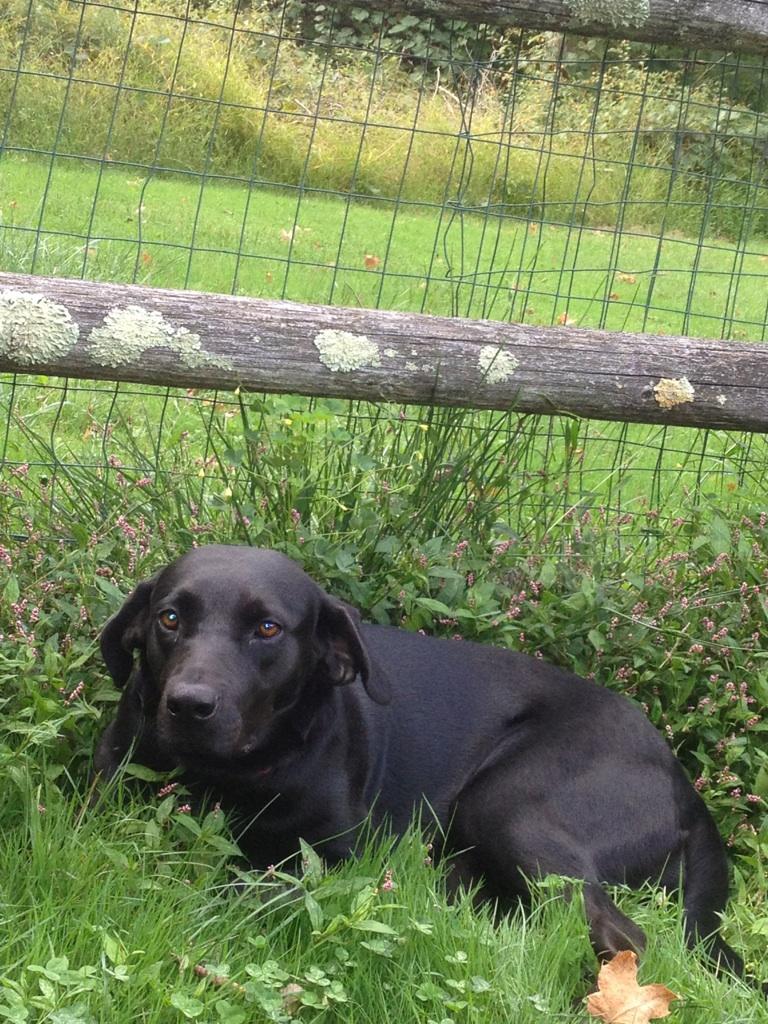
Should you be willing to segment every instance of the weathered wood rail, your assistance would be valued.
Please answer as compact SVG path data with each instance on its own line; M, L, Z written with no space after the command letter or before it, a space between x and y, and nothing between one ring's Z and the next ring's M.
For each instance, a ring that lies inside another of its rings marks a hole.
M768 431L768 346L722 341L447 318L407 313L333 307L76 280L0 274L0 371L137 382L145 384L230 389L551 414L563 413L598 419Z
M744 53L768 54L768 6L764 0L535 0L398 0L397 9L422 16L439 15L506 27L518 27L540 31L568 32L590 36L621 38L637 41L675 45L689 49L698 47ZM354 0L357 4L375 9L392 9L391 0Z

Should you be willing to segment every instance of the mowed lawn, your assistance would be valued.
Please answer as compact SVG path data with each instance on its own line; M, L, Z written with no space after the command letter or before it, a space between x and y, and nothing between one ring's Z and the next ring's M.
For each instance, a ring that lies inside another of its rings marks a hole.
M8 155L0 161L0 269L294 300L549 324L559 322L614 329L762 341L766 333L768 242L759 238L737 243L717 238L655 237L626 223L623 230L561 226L505 216L499 207L466 208L448 195L445 207L272 188L237 181L180 174L172 176L59 157L53 163Z
M60 158L53 163L13 156L0 160L0 269L315 302L514 320L542 324L558 323L761 341L765 332L768 241L740 246L722 239L656 238L639 231L594 230L500 217L499 211L351 200L340 196L249 186L246 182L161 175ZM765 470L753 443L730 434L648 426L552 420L540 423L526 457L527 470L568 479L570 491L555 500L561 511L574 501L634 508L703 490L727 504L765 497ZM192 450L207 451L207 419L182 396L119 395L105 385L69 387L66 393L40 389L34 380L22 379L3 418L10 427L0 439L5 457L13 461L99 466L103 461L102 430L110 418L123 425L113 434L112 449L143 472L159 471L164 452L156 430L161 417L166 436L183 437ZM243 426L238 415L223 420L231 445L237 449ZM493 421L489 414L475 414L466 438Z

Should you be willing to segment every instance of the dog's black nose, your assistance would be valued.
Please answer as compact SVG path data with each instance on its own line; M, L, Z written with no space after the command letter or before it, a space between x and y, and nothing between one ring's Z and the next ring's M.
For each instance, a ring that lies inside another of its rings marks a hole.
M182 722L193 723L205 721L214 715L217 705L217 698L215 692L210 688L199 685L176 686L167 696L166 703L169 714Z

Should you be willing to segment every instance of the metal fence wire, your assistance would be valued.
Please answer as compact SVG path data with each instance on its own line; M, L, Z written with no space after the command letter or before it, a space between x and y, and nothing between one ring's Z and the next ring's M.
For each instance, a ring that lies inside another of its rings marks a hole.
M768 88L765 62L759 58L472 25L343 5L261 2L142 0L122 4L71 0L0 0L0 270L549 325L566 324L763 342L766 334L768 239ZM232 432L254 441L242 397L6 376L1 385L0 465L20 479L37 474L46 495L82 512L83 494L109 496L114 473L139 481L189 480L189 501L204 499L209 478L246 471ZM724 503L765 501L766 452L762 436L456 411L429 422L453 433L448 460L463 452L525 451L518 479L539 481L494 496L517 526L539 508L611 507L619 514L642 507L676 516L682 495L708 493ZM295 415L328 415L345 424L351 446L367 444L383 412L372 405L260 399L259 416L279 433ZM390 410L393 421L423 429L423 410Z

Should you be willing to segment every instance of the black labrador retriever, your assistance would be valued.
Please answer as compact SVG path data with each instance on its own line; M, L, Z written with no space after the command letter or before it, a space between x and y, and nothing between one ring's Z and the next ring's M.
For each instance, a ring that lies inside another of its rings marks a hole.
M553 873L584 879L584 899L592 944L599 957L644 947L644 933L610 900L601 883L637 886L648 879L675 888L682 878L687 935L691 944L703 940L712 958L736 974L744 972L741 959L716 933L728 890L727 864L717 827L671 751L637 706L605 688L520 653L472 643L436 639L393 628L361 624L355 610L328 595L289 558L271 550L215 545L194 549L138 587L104 629L101 644L106 666L123 692L116 717L99 742L95 767L106 778L128 757L157 769L180 766L190 787L214 793L242 823L241 847L254 866L266 867L296 853L300 837L319 848L330 863L351 856L366 818L401 833L421 806L446 830L454 878L481 882L483 892L504 907L526 895L526 878Z

